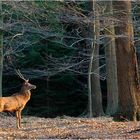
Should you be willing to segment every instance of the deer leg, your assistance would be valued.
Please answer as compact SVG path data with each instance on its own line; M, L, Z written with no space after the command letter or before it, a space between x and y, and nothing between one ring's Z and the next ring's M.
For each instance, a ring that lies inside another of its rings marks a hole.
M20 128L19 123L19 111L16 111L16 120L17 128L19 129Z
M19 121L19 126L21 129L21 110L18 111Z
M0 112L3 112L3 106L1 105L1 101L0 103Z

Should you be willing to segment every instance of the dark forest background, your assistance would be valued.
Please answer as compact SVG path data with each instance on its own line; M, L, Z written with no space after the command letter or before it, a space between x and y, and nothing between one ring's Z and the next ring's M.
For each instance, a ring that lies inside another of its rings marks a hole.
M87 92L87 75L88 55L88 48L85 44L86 39L83 34L86 29L86 25L83 21L83 19L77 19L80 13L82 14L82 7L84 8L89 3L85 2L81 2L77 3L69 2L64 3L55 1L41 1L27 2L29 1L21 2L7 2L3 2L2 8L4 13L3 17L4 27L3 39L4 53L3 83L3 96L7 96L11 95L15 92L19 91L23 81L19 78L14 69L20 69L21 72L25 77L30 79L30 83L36 84L37 89L33 91L32 96L30 101L27 105L23 112L24 115L31 115L49 117L55 117L59 115L64 115L77 116L82 114L87 108L88 97ZM77 8L77 13L70 8ZM84 14L88 16L89 11ZM80 12L78 14L78 7Z

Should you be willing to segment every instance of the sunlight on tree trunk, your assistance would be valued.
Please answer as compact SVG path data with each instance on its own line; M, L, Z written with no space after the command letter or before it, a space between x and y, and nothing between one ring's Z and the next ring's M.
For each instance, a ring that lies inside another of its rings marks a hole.
M3 30L2 32L3 25L3 21L2 8L2 1L0 1L0 31L1 29L0 34L0 98L2 95L2 78L3 64Z
M140 115L140 111L139 83L138 62L137 64L136 52L134 47L133 34L133 30L131 12L131 1L114 1L113 4L114 13L117 13L114 15L119 23L117 23L117 25L115 29L116 37L117 66L118 83L119 99L119 113L127 118L132 120L136 120L137 116L139 120Z
M111 24L107 27L105 29L105 34L108 36L106 37L107 45L105 47L106 65L107 81L107 108L106 112L108 115L112 115L117 112L118 106L118 91L117 70L116 57L115 40L114 25L113 21L109 21ZM106 12L110 14L110 16L113 15L112 2L113 1L107 1L109 2L105 2L106 6Z
M93 6L91 10L94 10L94 17L96 17L93 24L93 28L90 30L94 30L92 31L91 32L91 37L94 38L93 41L91 48L91 55L89 69L88 83L89 89L89 116L91 117L95 116L99 116L104 115L103 111L102 102L102 97L100 84L99 69L99 42L100 28L99 17L99 13L98 9L95 4L97 3L94 0L92 3Z

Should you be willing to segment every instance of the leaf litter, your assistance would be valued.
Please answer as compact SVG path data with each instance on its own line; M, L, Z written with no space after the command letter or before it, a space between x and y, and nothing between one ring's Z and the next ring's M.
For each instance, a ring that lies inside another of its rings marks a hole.
M101 117L89 119L90 118L79 118L63 116L64 117L50 118L33 117L29 116L22 116L22 128L17 130L16 125L16 119L14 116L0 115L0 139L140 139L140 123L139 121L135 122L131 121L121 122L116 122L110 117Z

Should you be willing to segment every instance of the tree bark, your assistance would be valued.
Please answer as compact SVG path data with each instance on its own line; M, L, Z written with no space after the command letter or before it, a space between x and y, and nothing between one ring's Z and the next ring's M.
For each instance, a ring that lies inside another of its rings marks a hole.
M114 15L119 23L117 23L117 25L115 29L116 37L116 44L117 64L117 69L118 81L119 101L119 113L123 116L127 118L132 120L136 120L137 116L139 120L140 113L139 86L139 80L138 65L136 55L136 53L133 41L133 30L131 12L131 1L114 1L113 3L114 11L115 15Z
M118 108L118 89L117 72L117 68L116 55L115 40L114 23L110 21L110 25L108 25L105 29L105 34L108 36L106 37L107 45L105 47L106 65L107 81L107 107L106 114L111 115L115 114L117 112ZM105 2L106 6L106 11L109 15L110 18L112 14L113 16L112 1L107 1L109 2ZM107 18L106 20L108 20Z
M2 8L2 1L0 1L0 97L2 97L2 78L3 64L3 29L2 31L3 27L3 21Z

